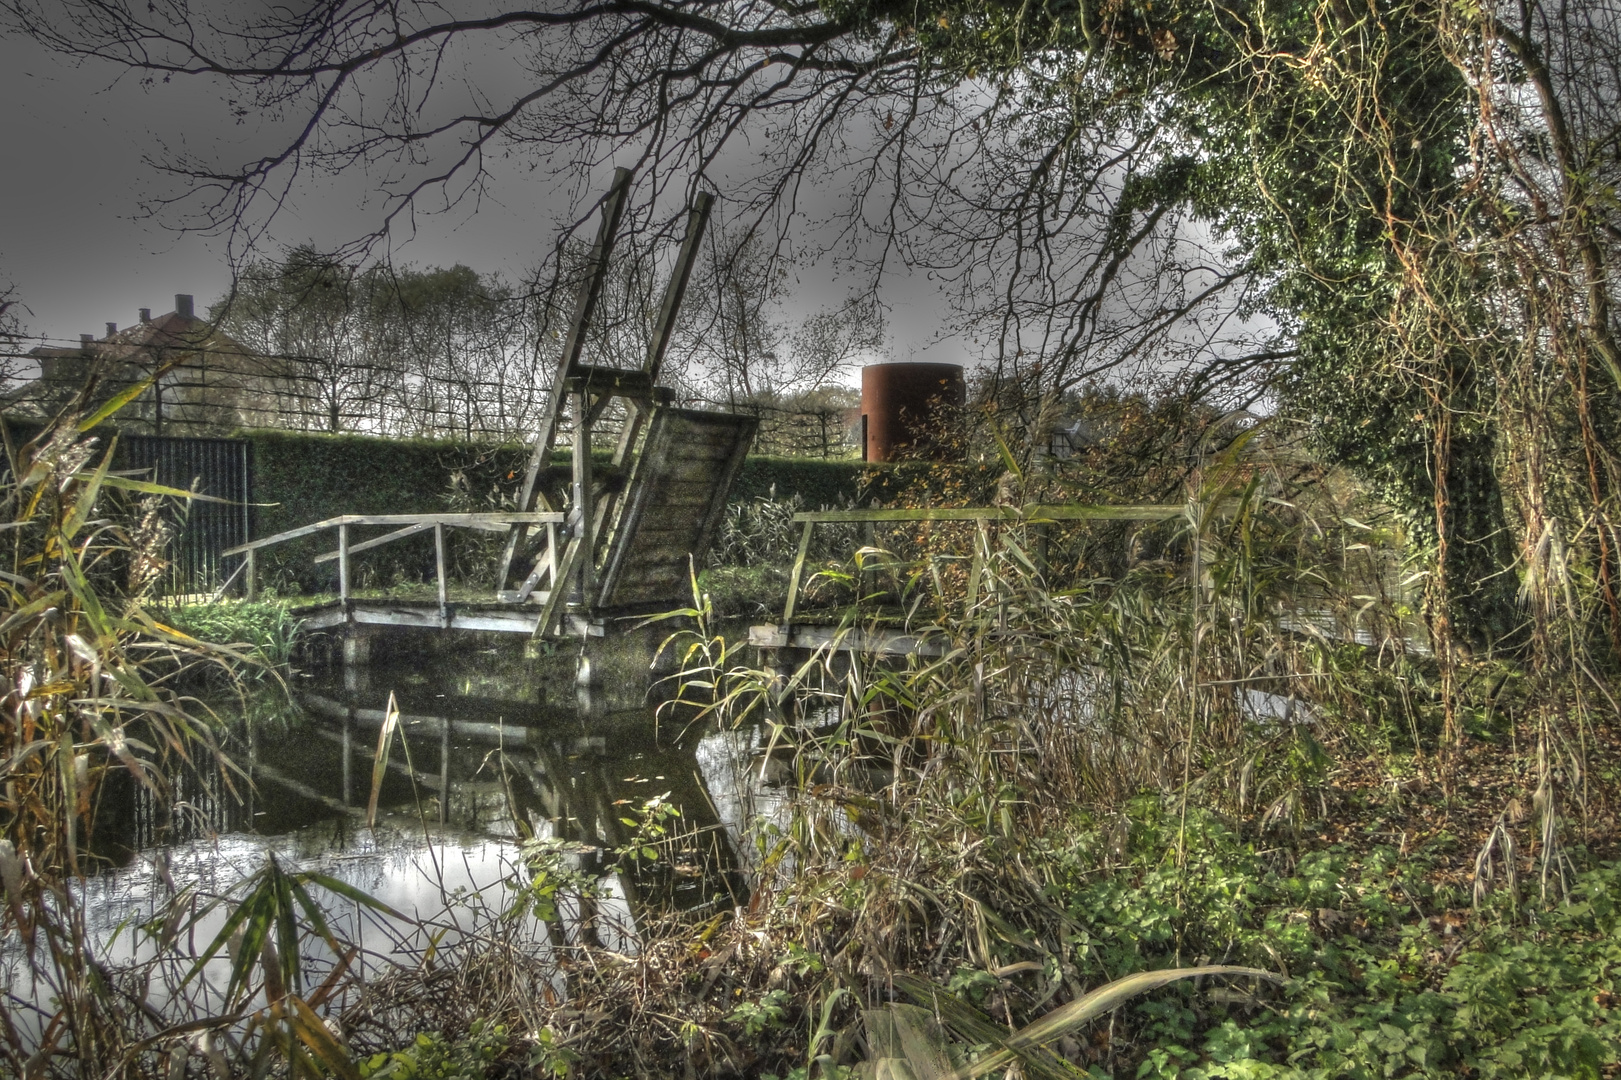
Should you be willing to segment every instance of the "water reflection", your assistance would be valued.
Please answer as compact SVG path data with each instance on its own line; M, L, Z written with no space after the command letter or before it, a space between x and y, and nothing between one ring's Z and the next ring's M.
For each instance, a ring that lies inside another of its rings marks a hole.
M573 658L532 661L483 653L428 662L398 663L296 678L293 695L213 703L237 728L228 750L242 774L232 787L212 772L177 779L174 812L162 813L150 792L133 784L110 789L97 833L98 848L124 865L94 887L107 927L138 913L139 900L157 886L148 851L168 850L171 872L219 892L231 875L247 873L272 849L293 865L329 869L359 888L398 897L410 907L439 901L440 889L489 890L497 862L517 865L517 844L531 836L565 842L571 869L597 879L604 896L586 922L610 948L632 952L635 916L651 910L729 907L747 900L750 822L779 804L756 759L763 741L759 730L719 731L659 718L646 698L647 679L615 678L592 690L576 686ZM633 872L620 873L618 851L638 838L639 811L656 796L680 810L654 860L635 860ZM381 782L378 818L385 845L364 826L375 757L391 691L401 718Z

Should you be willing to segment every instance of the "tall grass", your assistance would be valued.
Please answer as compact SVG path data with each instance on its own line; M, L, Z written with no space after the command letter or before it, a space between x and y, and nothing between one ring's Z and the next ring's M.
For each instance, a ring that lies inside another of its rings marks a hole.
M1308 824L1327 829L1334 774L1366 761L1440 778L1452 744L1441 674L1416 619L1391 531L1318 478L1295 483L1289 461L1235 443L1200 468L1180 521L1112 539L1131 553L1118 575L1095 574L1096 537L1016 525L981 534L972 526L879 527L852 561L822 566L812 593L842 636L906 629L936 647L904 657L879 657L833 643L787 665L760 665L704 625L669 642L685 662L682 698L728 722L767 721L772 749L793 748L787 811L759 824L756 893L747 927L761 944L729 938L743 963L730 984L749 1004L727 1015L691 1006L685 1048L715 1068L748 1069L748 1053L803 1053L796 1067L830 1077L897 1021L872 1016L872 1003L899 988L967 1044L1037 1022L1055 1003L1084 1001L1088 987L1142 964L1187 963L1212 954L1278 971L1331 937L1341 910L1322 907L1323 927L1294 945L1287 923L1253 928L1249 896L1311 894L1312 882L1262 885L1276 870L1254 850L1265 844L1288 866ZM1329 1047L1359 1021L1338 1019L1362 996L1406 1024L1430 1007L1449 1034L1396 1039L1391 1054L1498 1054L1490 1032L1470 1033L1466 1016L1481 989L1465 979L1429 1003L1395 998L1355 964L1332 971L1336 998L1293 997L1276 1007L1319 1010L1289 1029L1304 1060L1352 1062L1385 1054ZM1335 878L1326 894L1370 896L1359 925L1384 931L1438 898L1409 874L1406 834L1392 858L1403 879L1394 917L1381 890ZM1450 705L1486 736L1503 683L1483 664ZM1073 1075L1068 1064L1116 1060L1074 1044L1022 1057L1024 1075ZM1178 1066L1150 1041L1128 1065L1175 1076ZM812 1037L769 1036L778 1014L799 1016ZM596 1003L610 984L584 980L575 993ZM1548 1049L1548 1060L1590 1060L1588 1049ZM1561 866L1556 844L1540 845L1544 869ZM1191 1039L1196 1024L1156 1027ZM1486 867L1518 858L1511 842ZM1505 1010L1505 1025L1537 1022ZM591 1033L577 1045L606 1049Z
M244 659L230 649L206 645L164 624L149 607L150 590L161 575L165 533L152 499L192 497L112 473L113 440L97 436L97 417L67 415L22 446L6 445L4 569L0 575L0 879L6 898L0 925L26 957L35 986L24 1000L13 987L0 1034L0 1056L18 1076L42 1075L70 1061L80 1075L110 1075L124 1067L131 1040L151 1036L161 1025L146 1001L112 979L90 953L83 908L73 885L93 868L93 825L105 777L119 769L163 797L181 769L230 767L220 750L216 719L177 692L177 683L190 669L231 664Z

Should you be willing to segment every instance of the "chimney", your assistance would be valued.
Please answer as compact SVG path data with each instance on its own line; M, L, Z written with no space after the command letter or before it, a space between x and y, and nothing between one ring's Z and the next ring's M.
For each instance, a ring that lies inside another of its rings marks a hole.
M194 317L194 297L189 294L175 294L175 312L179 315L189 319Z
M88 354L94 341L93 335L88 333L80 334L81 349Z
M117 332L117 325L114 321L105 323L106 335L108 338L112 338Z
M151 322L151 308L139 308L139 321L143 324Z

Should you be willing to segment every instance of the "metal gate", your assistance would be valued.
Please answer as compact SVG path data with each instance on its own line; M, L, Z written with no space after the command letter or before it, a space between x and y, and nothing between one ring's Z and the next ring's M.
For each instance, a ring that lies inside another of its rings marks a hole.
M195 491L227 502L188 501L172 507L170 513L175 532L170 541L167 556L170 563L162 591L172 596L214 593L230 574L222 568L221 550L248 542L251 536L252 477L250 444L242 439L125 435L119 441L116 468L165 486Z

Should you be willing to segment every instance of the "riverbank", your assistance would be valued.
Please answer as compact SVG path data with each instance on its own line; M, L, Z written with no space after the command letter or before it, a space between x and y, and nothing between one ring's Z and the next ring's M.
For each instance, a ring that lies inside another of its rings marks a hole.
M940 1077L919 1061L965 1066L1023 1025L1110 979L1179 965L1238 964L1277 973L1279 987L1244 979L1172 986L1070 1030L1022 1058L1024 1075L1235 1077L1310 1076L1598 1076L1614 1072L1621 1033L1615 782L1621 744L1610 726L1592 730L1589 791L1560 793L1562 850L1549 859L1533 783L1535 732L1521 728L1469 741L1470 780L1447 786L1432 755L1376 749L1348 735L1310 748L1313 732L1290 732L1295 751L1315 753L1317 776L1297 790L1298 812L1252 798L1249 813L1222 813L1153 793L1082 810L1036 785L1004 788L992 809L960 790L956 801L904 777L880 793L827 784L801 793L791 825L762 833L763 871L748 905L710 920L667 919L632 958L582 946L567 963L570 997L517 1014L481 1017L513 1033L501 1059L538 1061L558 1075L872 1076L875 1009L910 1000L941 1017L936 1056L912 1053L912 1075ZM470 1018L444 1032L454 1040L472 1031Z

